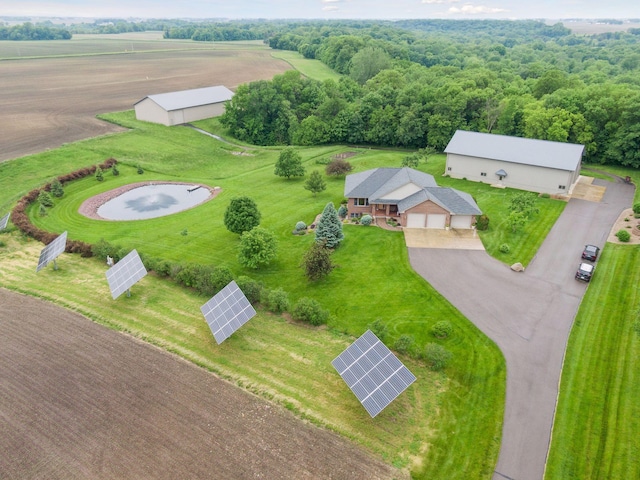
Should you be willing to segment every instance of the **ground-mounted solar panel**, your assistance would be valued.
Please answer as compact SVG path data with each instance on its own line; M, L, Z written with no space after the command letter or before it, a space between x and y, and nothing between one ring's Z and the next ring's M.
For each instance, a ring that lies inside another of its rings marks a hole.
M147 274L147 272L138 253L135 249L128 254L109 269L106 273L107 280L110 288L113 299L118 298L124 291L128 292L130 288Z
M217 343L220 344L254 316L257 314L255 310L235 281L232 281L206 303L202 305L201 310Z
M373 418L387 406L410 385L417 379L404 365L377 337L372 331L368 330L331 362L334 367L370 415Z
M67 231L65 231L56 238L42 249L40 255L38 264L36 270L37 273L42 269L46 267L49 263L53 261L55 266L55 261L58 256L63 253L66 247Z
M10 217L10 213L5 214L0 220L0 231L4 230L7 226Z

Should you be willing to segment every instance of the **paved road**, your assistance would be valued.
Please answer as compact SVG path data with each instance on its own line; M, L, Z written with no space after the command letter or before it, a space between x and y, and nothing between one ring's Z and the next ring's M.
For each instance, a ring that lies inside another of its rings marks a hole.
M601 203L571 199L525 273L517 273L482 251L456 250L436 250L409 248L410 261L414 269L497 344L505 356L507 367L506 403L501 449L493 479L539 480L543 478L553 420L564 353L572 323L587 285L573 279L584 243L593 243L604 246L609 232L621 211L633 204L633 185L595 180L594 184L608 186Z

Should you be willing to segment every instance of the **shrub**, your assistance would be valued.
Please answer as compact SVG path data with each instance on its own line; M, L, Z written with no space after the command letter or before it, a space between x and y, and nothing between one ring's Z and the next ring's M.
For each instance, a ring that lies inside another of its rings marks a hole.
M543 193L539 196L541 196L541 198L549 199L550 198L550 194L548 193Z
M101 182L105 179L104 178L102 169L98 166L96 169L95 174L95 179Z
M428 367L434 371L444 370L453 357L452 353L439 344L433 343L429 343L425 346L424 357Z
M510 247L508 244L504 243L500 245L499 250L502 253L506 254L510 252Z
M438 321L433 325L431 329L431 333L437 338L446 338L450 336L453 330L452 324L448 321Z
M48 192L42 189L38 195L38 199L39 203L45 207L52 207L54 203L53 204L53 200Z
M386 325L379 319L378 319L368 325L367 328L378 337L380 341L384 343L388 336L388 329Z
M143 174L144 172L143 168L139 165L137 165L137 173L139 174Z
M327 175L332 176L340 176L350 172L353 170L353 166L348 162L342 159L335 159L327 165L325 170Z
M287 310L290 306L288 295L282 288L278 288L273 290L263 290L264 295L263 296L262 302L266 307L270 311L274 313L281 313Z
M40 204L38 214L41 217L47 216L48 214L46 207L42 204Z
M112 175L115 176L119 176L119 170L116 163L112 167Z
M219 266L212 269L209 274L208 282L206 285L209 291L205 292L201 292L209 295L214 295L220 291L228 284L233 280L233 275L231 271L228 267L224 266Z
M489 218L484 214L483 214L476 217L476 226L477 230L481 231L485 231L488 229L489 225Z
M413 336L406 334L402 334L396 341L394 345L394 349L399 353L404 354L409 354L413 348L415 343Z
M236 281L237 284L251 304L255 304L259 302L261 297L262 289L263 289L262 284L254 280L247 276L240 276Z
M295 231L297 232L301 232L305 230L306 230L307 226L305 222L301 221L298 221L295 226Z
M329 311L322 308L322 306L314 299L303 297L296 304L293 309L292 316L295 320L307 322L314 326L318 326L327 323L329 316Z
M361 224L367 226L371 225L371 224L373 220L371 216L367 214L366 214L362 216L360 220Z
M631 237L631 234L626 230L621 229L615 234L619 241L624 242L629 242Z
M301 266L305 269L305 273L308 279L312 281L318 280L329 274L335 267L331 260L331 251L322 244L314 242L304 256Z
M634 214L640 214L640 201L639 203L635 203L632 208Z
M106 262L107 255L113 257L117 251L120 247L111 244L103 239L102 239L91 247L92 255Z
M343 205L340 206L338 210L338 216L342 219L346 218L348 211L347 206L343 204Z
M59 198L63 196L64 195L64 191L61 182L56 178L51 184L51 193L54 197Z

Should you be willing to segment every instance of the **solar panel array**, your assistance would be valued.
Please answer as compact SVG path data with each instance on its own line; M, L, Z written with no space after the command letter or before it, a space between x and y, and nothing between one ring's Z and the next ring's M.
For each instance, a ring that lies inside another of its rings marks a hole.
M135 249L106 271L106 276L114 300L145 276L148 273Z
M367 330L363 335L331 362L334 367L370 415L374 417L379 413L417 379L404 365L377 337L373 332Z
M256 312L242 291L238 286L235 281L232 281L200 308L203 314L217 343L220 344L254 316Z
M7 226L9 220L10 214L11 213L8 213L1 218L3 219L0 219L0 231L5 229Z
M38 264L36 270L38 272L45 267L52 261L53 261L62 253L63 253L66 247L67 231L65 231L42 249L40 255Z

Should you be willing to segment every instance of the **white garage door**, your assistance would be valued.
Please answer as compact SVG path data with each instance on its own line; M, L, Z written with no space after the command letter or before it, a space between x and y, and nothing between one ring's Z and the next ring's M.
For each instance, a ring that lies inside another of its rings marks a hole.
M468 215L451 215L451 228L458 229L470 229L471 227L472 216Z
M427 217L427 228L432 229L445 229L446 214L429 214Z
M407 228L424 228L426 220L426 214L413 213L409 213L407 217Z

